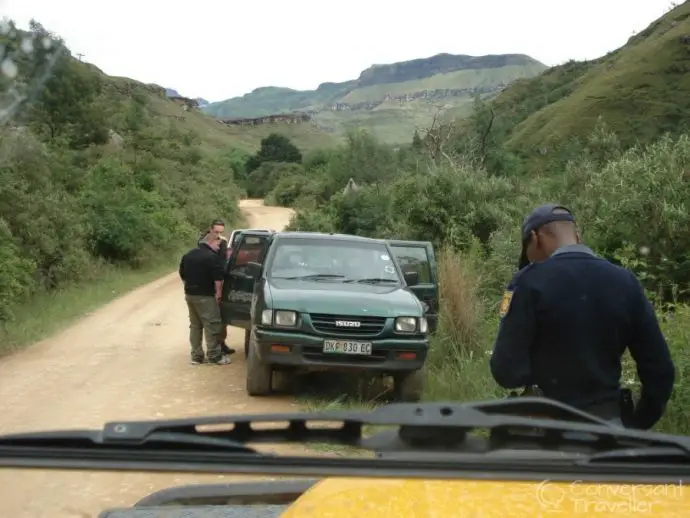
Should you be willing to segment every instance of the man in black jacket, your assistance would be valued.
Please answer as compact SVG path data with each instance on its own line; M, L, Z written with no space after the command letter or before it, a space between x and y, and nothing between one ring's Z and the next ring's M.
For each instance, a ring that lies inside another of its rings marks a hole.
M538 387L545 397L560 401L610 421L634 428L649 429L661 418L672 393L675 371L671 356L654 311L639 281L631 272L596 256L593 251L581 243L572 213L566 207L550 204L539 207L525 219L522 230L523 247L519 270L507 287L501 306L501 320L490 364L493 378L504 388ZM622 370L621 358L627 348L636 362L641 386L640 400L629 416L622 412L620 379Z
M204 332L206 336L206 358L208 363L222 365L230 363L229 357L222 354L220 343L222 324L220 310L220 303L222 296L222 286L224 274L223 263L218 260L218 251L220 244L220 239L214 233L209 233L196 248L192 249L182 257L179 268L179 274L184 283L185 297L189 312L190 326L191 361L195 366L204 362L204 351L202 347L202 340Z
M228 254L228 240L224 235L225 229L225 225L223 221L219 219L213 221L208 231L203 235L199 241L199 245L201 246L203 242L209 235L216 235L220 240L219 246L217 252L220 261L221 261L224 269L227 262ZM221 331L219 335L219 341L222 353L225 355L229 355L235 353L235 349L231 348L226 344L227 334L227 326L221 324Z

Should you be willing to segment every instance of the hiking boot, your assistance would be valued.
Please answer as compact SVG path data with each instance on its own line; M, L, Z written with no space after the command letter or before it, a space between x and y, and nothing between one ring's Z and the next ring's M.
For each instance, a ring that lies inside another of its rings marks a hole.
M226 365L231 363L229 356L225 355L223 355L219 360L215 361L209 361L209 364L216 365Z

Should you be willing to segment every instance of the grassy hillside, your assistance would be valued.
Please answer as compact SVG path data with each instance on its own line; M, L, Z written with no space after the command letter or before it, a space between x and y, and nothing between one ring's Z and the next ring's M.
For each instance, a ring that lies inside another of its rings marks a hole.
M331 146L335 144L335 138L315 125L279 124L245 127L221 125L217 119L199 110L184 110L181 105L169 99L164 90L156 85L145 85L127 78L106 77L106 82L112 86L112 95L121 95L129 87L144 92L150 103L150 108L159 116L180 130L190 130L199 135L202 147L207 151L234 148L251 153L259 148L261 139L265 138L268 134L278 132L290 138L299 147L306 150Z
M504 138L506 148L521 155L546 154L555 152L562 144L587 135L593 130L599 117L613 130L624 145L629 146L636 142L649 143L666 131L678 132L690 129L690 39L690 2L685 2L654 22L645 30L631 38L625 46L599 59L588 62L572 62L550 69L538 77L516 81L499 95L492 104L501 127L508 131Z
M390 144L410 143L412 133L417 129L423 130L428 127L433 118L441 114L443 120L469 115L472 109L471 99L467 99L462 102L452 103L434 103L422 100L415 100L401 104L395 101L387 101L370 110L348 111L337 111L325 110L316 114L315 119L320 128L337 138L349 130L366 129L378 137L380 141Z
M434 57L386 65L375 65L362 72L358 79L341 83L325 83L312 91L298 91L287 88L263 87L243 96L204 106L205 112L220 118L242 118L294 111L312 111L319 127L336 135L343 135L349 127L366 127L387 143L407 142L415 128L426 126L440 109L462 112L471 102L475 95L486 96L496 93L506 85L517 79L531 77L543 71L547 67L527 56L511 55L473 57L442 54Z

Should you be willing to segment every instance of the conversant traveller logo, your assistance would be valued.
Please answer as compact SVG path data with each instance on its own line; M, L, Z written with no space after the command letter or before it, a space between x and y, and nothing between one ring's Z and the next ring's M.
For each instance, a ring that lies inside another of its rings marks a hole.
M612 484L590 483L579 480L571 482L561 482L549 480L544 480L537 485L536 490L537 501L544 511L555 514L577 514L632 515L660 513L683 500L684 487L682 483L674 484Z

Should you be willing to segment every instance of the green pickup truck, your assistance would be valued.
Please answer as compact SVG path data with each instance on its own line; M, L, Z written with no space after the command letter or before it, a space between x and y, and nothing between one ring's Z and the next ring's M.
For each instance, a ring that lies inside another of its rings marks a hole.
M428 334L435 328L438 305L437 273L433 246L428 242L379 240L349 235L296 232L244 231L239 239L227 264L223 293L222 313L225 324L245 329L246 385L249 396L261 396L271 393L274 370L289 374L299 371L328 370L370 372L374 375L393 377L396 398L405 401L418 400L424 387L421 369L425 362L429 345Z

